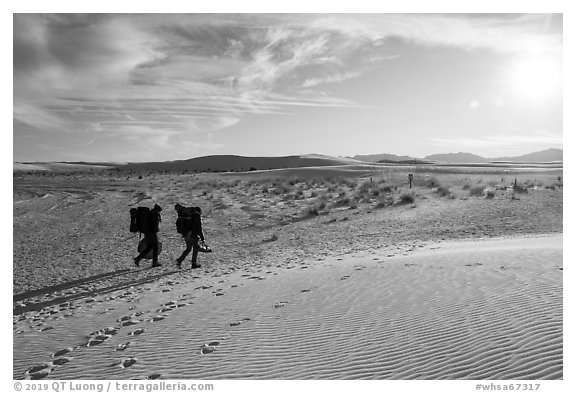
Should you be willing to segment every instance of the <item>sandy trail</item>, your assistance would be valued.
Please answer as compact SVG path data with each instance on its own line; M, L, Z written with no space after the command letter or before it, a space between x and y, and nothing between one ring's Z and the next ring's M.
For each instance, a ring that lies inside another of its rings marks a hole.
M127 288L24 313L15 319L13 377L47 379L135 379L148 378L185 379L563 379L562 280L562 234L508 239L465 241L435 243L403 254L379 250L304 262L291 269L273 267L252 273L231 270L217 277L207 276L201 271L186 270Z

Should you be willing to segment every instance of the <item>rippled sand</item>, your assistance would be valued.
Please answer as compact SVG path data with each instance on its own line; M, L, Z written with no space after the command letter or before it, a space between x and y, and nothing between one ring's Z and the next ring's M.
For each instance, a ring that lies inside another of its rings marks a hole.
M252 274L231 271L216 278L202 275L202 270L186 270L129 288L98 295L94 299L73 301L20 315L14 326L14 379L138 379L142 378L183 379L563 379L562 280L562 235L521 238L430 244L409 252L374 251L301 264L293 269L273 268Z

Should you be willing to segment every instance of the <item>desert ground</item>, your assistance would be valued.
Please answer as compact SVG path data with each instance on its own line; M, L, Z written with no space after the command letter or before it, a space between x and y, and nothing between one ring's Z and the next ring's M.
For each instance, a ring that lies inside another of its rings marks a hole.
M340 166L249 171L240 173L200 173L95 169L56 171L15 171L13 181L13 379L563 379L563 262L562 258L563 206L562 170L557 168L393 166L344 165ZM159 236L163 244L159 268L150 268L150 260L134 266L138 236L129 232L129 208L141 205L151 207L156 203L163 207ZM202 206L204 234L214 253L199 255L200 269L190 269L189 258L180 271L174 262L185 247L175 227L175 203ZM410 189L407 173L415 174Z

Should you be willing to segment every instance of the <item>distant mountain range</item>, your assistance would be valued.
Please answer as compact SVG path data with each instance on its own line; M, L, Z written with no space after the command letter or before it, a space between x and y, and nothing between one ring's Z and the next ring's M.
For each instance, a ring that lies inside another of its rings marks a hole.
M365 162L417 162L438 162L454 164L473 163L503 162L524 163L539 163L546 162L563 161L563 150L551 148L546 150L527 154L519 156L507 157L487 158L469 153L461 152L457 153L437 154L425 156L424 158L418 158L406 156L399 156L392 154L359 155L349 158Z
M292 168L339 166L348 165L374 163L411 164L409 165L442 163L451 164L478 164L494 162L527 163L545 163L563 161L563 149L549 149L547 150L514 157L485 158L480 156L468 153L455 153L430 155L423 158L416 158L408 156L399 156L392 154L359 155L352 157L338 157L316 154L275 157L249 157L233 155L216 155L199 157L183 160L155 162L121 163L60 162L13 163L13 171L43 171L66 172L81 170L96 170L117 168L135 171L226 172L230 171L237 172Z

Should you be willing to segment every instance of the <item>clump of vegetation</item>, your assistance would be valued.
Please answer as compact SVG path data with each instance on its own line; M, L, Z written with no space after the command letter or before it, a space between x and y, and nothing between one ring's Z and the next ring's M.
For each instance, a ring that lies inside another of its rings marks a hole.
M444 186L438 186L437 188L437 192L442 196L452 195L451 194L449 188L450 187Z
M495 196L495 192L492 190L486 190L485 194L485 198L488 199L493 199Z
M429 188L439 188L442 186L440 182L437 178L433 177L429 178L428 178L425 183L425 186Z
M277 240L278 240L278 236L275 234L273 234L270 238L264 239L263 242L273 242Z
M399 199L398 204L402 205L407 204L413 204L415 201L414 195L408 193L404 193L400 195Z
M513 187L513 191L516 193L520 193L518 194L524 193L528 193L528 189L529 188L518 185L516 185Z
M318 216L327 208L327 204L325 198L325 197L320 196L322 197L318 197L314 204L306 209L306 215L309 216Z
M469 190L469 195L475 197L479 197L483 196L484 192L484 186L474 186L476 187L471 187Z
M373 206L377 209L384 208L390 206L392 206L394 203L394 199L390 196L386 196L386 197L379 199L375 206Z
M335 207L339 207L348 206L352 203L351 198L343 196L345 197L341 197L334 202L333 205Z

